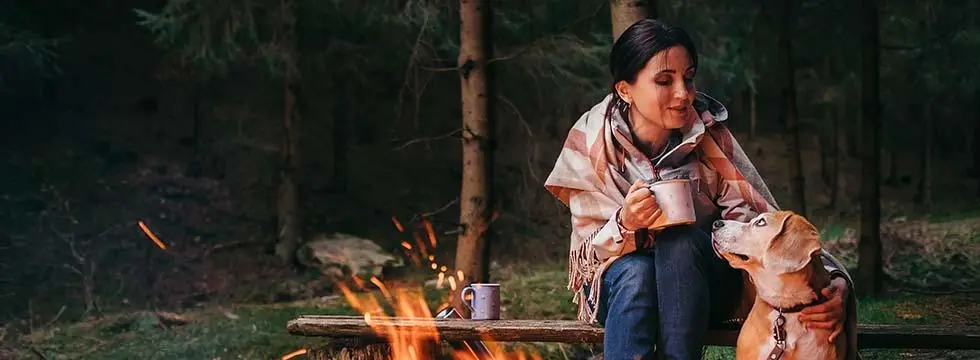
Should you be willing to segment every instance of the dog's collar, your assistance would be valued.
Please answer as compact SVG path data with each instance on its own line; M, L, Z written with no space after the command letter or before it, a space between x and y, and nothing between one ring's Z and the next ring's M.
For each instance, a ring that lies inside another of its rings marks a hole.
M820 293L816 291L816 298L809 302L801 304L786 308L782 308L770 305L770 307L776 310L780 313L785 314L789 314L796 313L801 311L805 308L811 306L820 304L825 302L828 300Z

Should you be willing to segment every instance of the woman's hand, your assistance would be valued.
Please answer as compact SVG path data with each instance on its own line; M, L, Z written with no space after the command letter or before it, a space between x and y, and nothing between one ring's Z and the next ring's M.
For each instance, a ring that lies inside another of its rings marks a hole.
M648 228L652 225L661 212L653 195L643 180L637 180L630 188L625 198L622 210L620 214L620 224L628 230L633 231L643 228Z
M833 280L827 288L822 289L822 293L828 300L821 304L810 306L802 310L799 320L804 323L806 328L819 328L833 331L827 342L834 342L836 338L842 331L846 319L845 304L844 302L847 297L848 289L846 280L838 277Z

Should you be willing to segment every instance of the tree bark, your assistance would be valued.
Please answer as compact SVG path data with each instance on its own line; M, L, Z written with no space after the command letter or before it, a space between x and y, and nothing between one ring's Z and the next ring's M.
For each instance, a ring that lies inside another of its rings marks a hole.
M818 136L819 140L820 168L821 178L826 186L830 188L832 181L831 176L832 144L836 129L832 126L825 126L833 124L831 109L832 104L823 104L822 117L824 126L822 126Z
M974 105L975 109L973 115L975 119L974 122L974 132L972 141L973 159L973 175L977 180L979 186L980 184L980 102L980 89L975 89L973 94L974 98ZM978 187L978 192L980 192L980 186Z
M610 0L610 7L612 26L612 33L614 43L626 29L634 23L651 15L648 11L646 4L647 2L643 0ZM655 1L651 0L650 7L655 11L656 6ZM651 14L656 17L655 13Z
M296 251L300 243L301 233L299 202L300 172L299 133L298 124L300 116L297 101L300 91L300 74L297 66L295 28L295 20L293 16L292 3L283 3L282 16L285 68L283 92L283 138L280 151L281 155L281 162L279 170L279 185L277 205L278 239L275 251L277 256L288 263L296 263Z
M889 168L888 173L884 182L886 185L894 187L899 186L900 182L899 175L899 152L896 150L889 150L888 153Z
M188 177L196 178L203 175L202 142L202 127L203 121L202 108L203 96L205 93L203 84L198 81L193 81L191 86L190 99L192 107L192 134L188 140L188 144L191 148L191 154L186 171Z
M846 97L841 96L838 100L838 107L836 115L833 119L833 141L832 148L833 166L831 172L831 191L829 207L836 212L838 210L840 193L841 193L840 175L842 164L845 159L844 152L841 148L846 141L841 140L846 137L846 131L842 128L841 124L846 112Z
M805 217L808 213L806 204L805 188L805 179L802 169L802 158L796 97L795 66L793 55L792 41L793 5L787 2L781 2L779 33L779 52L781 68L781 116L785 119L787 142L787 153L789 157L788 169L790 177L790 188L796 211Z
M862 0L860 4L862 57L861 62L862 136L861 227L858 248L858 293L863 296L876 297L882 292L883 279L882 246L880 235L880 127L879 78L879 39L878 6L877 0Z
M458 58L461 89L462 113L462 178L460 198L460 221L461 231L458 237L455 265L456 269L462 271L464 275L463 284L486 281L489 276L486 265L487 253L486 235L490 224L490 166L488 154L492 138L488 108L488 85L486 69L486 35L489 30L486 26L486 18L490 12L489 3L482 0L460 0L460 53ZM468 312L465 306L460 306L458 297L454 297L455 307L465 316Z
M848 132L847 142L848 156L851 158L861 158L861 151L863 135L863 121L854 121L849 124L853 124ZM849 113L850 117L859 119L864 115ZM857 110L858 112L862 111L853 107L848 110L854 111Z
M838 98L835 96L825 96L824 97L825 102L821 105L823 122L819 132L820 146L821 177L827 187L831 187L833 181L831 178L833 175L830 162L833 161L833 153L835 150L836 122L833 118L834 102ZM824 58L823 66L823 72L825 77L829 79L832 75L831 66L831 58Z
M756 135L756 129L759 122L758 119L759 118L758 113L756 109L756 100L759 96L758 90L753 86L749 93L749 140L755 139Z
M910 112L930 121L925 121L921 142L920 173L917 192L915 199L924 210L928 210L932 204L931 160L933 151L934 125L934 120L928 117L931 112L933 102L931 99L926 102L925 106L918 106Z
M356 116L354 112L357 108L355 104L356 98L349 94L350 90L346 86L343 76L337 76L335 83L337 86L333 87L343 95L338 95L340 100L334 102L332 111L333 125L332 133L333 141L332 151L333 153L333 172L331 180L331 190L337 193L342 194L346 193L350 166L348 156L349 138L351 134L351 126L356 120Z

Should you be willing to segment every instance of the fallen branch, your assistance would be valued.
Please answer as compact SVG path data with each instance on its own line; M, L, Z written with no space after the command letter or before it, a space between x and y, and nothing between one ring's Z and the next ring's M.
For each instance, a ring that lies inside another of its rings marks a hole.
M44 325L45 328L49 327L56 322L65 311L67 307L67 306L63 305L62 306L55 316L48 322ZM3 338L1 337L0 337L1 340Z
M48 360L48 358L42 353L41 353L39 349L38 349L34 346L30 346L30 351L36 355L41 359L44 360Z
M218 244L211 247L205 250L203 254L190 260L196 260L206 258L214 252L220 250L227 250L237 248L243 246L255 244L262 244L262 242L253 240L243 240L226 243Z

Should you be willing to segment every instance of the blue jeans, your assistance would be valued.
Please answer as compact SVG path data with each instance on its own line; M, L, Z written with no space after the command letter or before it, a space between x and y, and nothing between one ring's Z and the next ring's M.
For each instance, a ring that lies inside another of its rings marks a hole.
M597 316L604 329L604 359L612 360L653 359L657 357L668 359L700 359L710 321L723 320L737 302L741 289L741 275L713 253L710 242L710 234L695 226L678 226L659 231L656 236L656 243L652 249L642 249L617 259L604 271ZM711 303L721 303L726 305L718 306ZM715 302L712 295L718 298Z

